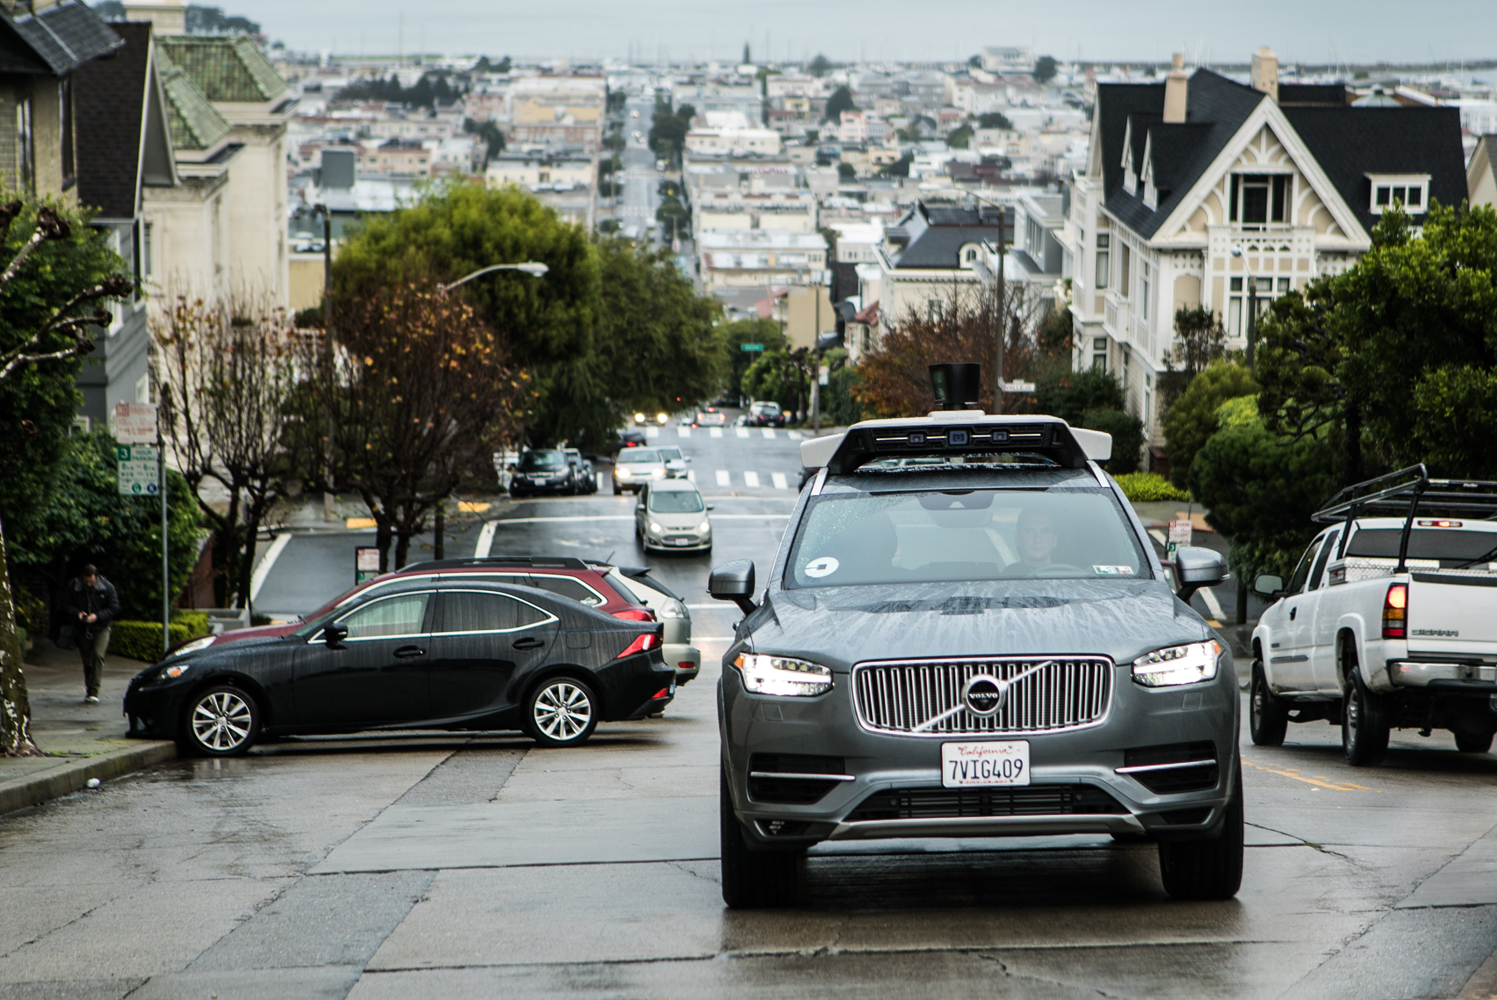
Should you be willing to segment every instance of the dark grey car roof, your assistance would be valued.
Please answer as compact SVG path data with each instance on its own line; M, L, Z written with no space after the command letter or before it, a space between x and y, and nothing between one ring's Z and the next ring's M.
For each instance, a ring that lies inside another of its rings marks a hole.
M1101 484L1089 469L1031 468L1010 470L988 469L927 471L921 467L898 470L879 471L866 469L855 473L828 477L821 491L821 495L848 495L884 492L912 492L987 489L1101 488Z

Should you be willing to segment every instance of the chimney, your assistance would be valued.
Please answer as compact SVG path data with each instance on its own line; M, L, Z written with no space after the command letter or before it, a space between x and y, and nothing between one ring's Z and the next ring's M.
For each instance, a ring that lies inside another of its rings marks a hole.
M1164 123L1182 123L1186 121L1188 90L1188 77L1183 67L1184 53L1175 53L1172 57L1172 68L1166 80L1163 119Z
M1253 88L1268 95L1277 103L1278 99L1278 58L1268 46L1263 46L1251 57L1250 80Z
M124 6L126 19L132 21L150 21L153 25L153 33L157 35L182 35L186 33L185 22L186 6L183 0L125 0Z

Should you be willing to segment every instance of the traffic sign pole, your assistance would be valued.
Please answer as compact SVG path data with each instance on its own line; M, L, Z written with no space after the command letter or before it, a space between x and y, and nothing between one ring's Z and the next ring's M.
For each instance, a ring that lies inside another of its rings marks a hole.
M163 655L170 647L170 582L167 493L164 466L164 444L162 435L158 424L157 440L158 488L160 504L162 551L163 615Z

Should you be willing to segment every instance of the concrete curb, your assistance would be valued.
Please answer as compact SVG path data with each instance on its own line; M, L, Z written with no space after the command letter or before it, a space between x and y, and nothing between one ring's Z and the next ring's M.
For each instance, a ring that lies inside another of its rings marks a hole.
M59 766L37 774L0 783L0 814L39 804L84 788L90 779L108 780L178 756L176 746L172 741L148 741L138 745L71 761L59 762Z

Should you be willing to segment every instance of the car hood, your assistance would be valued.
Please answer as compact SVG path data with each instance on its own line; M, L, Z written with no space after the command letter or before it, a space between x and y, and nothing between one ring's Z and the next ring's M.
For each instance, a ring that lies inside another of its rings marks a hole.
M291 633L301 626L303 622L290 622L228 631L218 634L212 648L228 643L241 642L247 640L267 638L277 638Z
M686 528L695 529L705 518L705 514L701 512L691 513L670 513L646 512L650 520L658 523L667 528Z
M858 662L877 659L968 657L991 655L1100 654L1126 664L1149 650L1206 639L1212 634L1201 618L1171 592L1163 581L1108 581L1068 580L868 586L773 591L765 606L751 616L753 650L805 657L843 672Z

